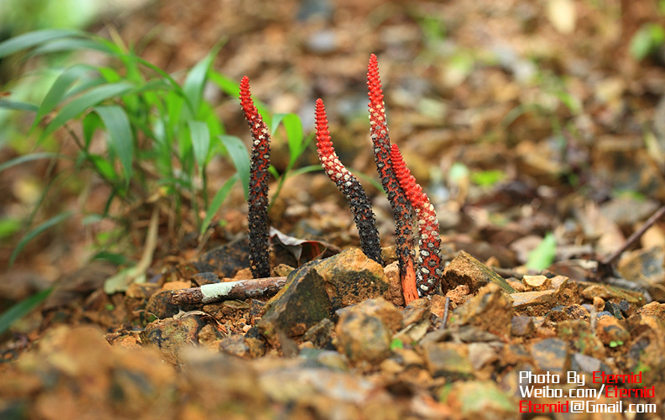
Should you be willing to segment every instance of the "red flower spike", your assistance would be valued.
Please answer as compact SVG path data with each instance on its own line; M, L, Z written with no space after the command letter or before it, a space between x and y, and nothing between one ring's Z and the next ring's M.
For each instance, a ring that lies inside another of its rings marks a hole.
M418 297L414 276L412 270L414 257L413 252L414 247L413 238L410 226L411 214L411 206L393 171L390 153L390 140L386 120L385 109L377 59L372 53L368 67L367 84L368 88L370 121L370 130L375 160L382 185L387 194L392 208L395 225L395 239L404 296L407 304Z
M420 237L416 276L416 280L418 287L418 292L421 297L435 292L441 280L442 275L440 250L441 240L439 234L439 223L434 208L429 199L408 169L396 144L391 144L391 155L393 168L401 186L416 212Z
M267 210L268 206L268 169L270 162L270 136L266 125L253 103L250 92L249 79L245 75L240 82L240 99L242 108L253 137L249 185L248 210L249 232L249 256L252 275L256 278L270 277L269 249L269 231Z
M384 264L381 254L380 240L375 221L375 216L372 210L371 204L362 186L354 175L346 169L337 156L332 143L328 127L328 123L322 99L318 99L316 103L316 130L317 148L319 159L327 175L337 186L346 198L353 214L355 223L359 233L360 243L361 248L368 257L380 264Z

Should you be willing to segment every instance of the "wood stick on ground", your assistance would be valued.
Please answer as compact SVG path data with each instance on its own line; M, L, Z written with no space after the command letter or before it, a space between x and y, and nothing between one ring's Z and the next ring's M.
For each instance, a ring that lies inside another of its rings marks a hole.
M444 308L444 312L442 322L441 329L445 329L447 326L449 312L450 304L450 297L446 297L445 300Z
M171 304L184 305L204 304L228 300L243 300L248 298L270 296L276 294L283 287L286 282L287 277L269 277L265 278L208 284L195 288L175 290L170 298Z
M633 244L653 225L665 214L665 206L662 206L659 210L654 213L639 229L632 234L620 248L604 259L601 263L606 266L613 264L621 255L624 252Z

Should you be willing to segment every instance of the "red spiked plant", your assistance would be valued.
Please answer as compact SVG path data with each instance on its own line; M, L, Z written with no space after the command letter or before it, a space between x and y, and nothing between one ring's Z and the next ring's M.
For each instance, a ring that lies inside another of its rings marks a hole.
M436 292L442 276L441 264L439 227L434 208L407 168L396 145L391 145L387 124L383 95L376 56L372 54L369 62L367 79L370 119L370 131L377 171L392 208L395 225L395 238L404 298L407 304L416 299ZM252 133L253 141L251 163L249 206L250 265L255 278L268 277L270 273L268 249L267 182L270 153L270 138L267 128L252 101L247 76L240 83L240 96L242 108ZM332 144L323 102L320 98L316 104L316 125L317 147L319 159L327 175L347 198L360 236L361 248L368 257L382 264L380 243L374 215L367 195L358 181L340 161ZM417 270L414 261L414 236L411 224L414 209L416 214L419 233L419 248Z
M270 162L270 137L268 129L252 100L250 91L249 80L246 75L240 82L240 97L241 105L252 134L253 140L252 145L248 203L249 239L249 247L250 267L254 278L270 277L269 249L269 231L267 211L268 205L268 169Z
M419 245L416 275L416 279L419 295L422 296L434 293L439 285L442 275L440 250L441 240L439 234L439 223L434 208L429 199L408 169L396 144L391 144L391 157L394 171L404 192L416 212L419 235Z
M418 298L414 269L414 258L413 254L414 240L409 221L411 217L411 206L394 173L391 158L391 146L386 119L385 109L377 59L373 53L369 61L367 80L369 102L368 106L370 115L370 130L376 166L383 187L388 196L392 208L395 225L395 240L400 269L400 274L404 296L406 303Z
M354 220L359 233L361 249L370 258L383 266L379 237L375 222L375 217L369 200L359 181L340 161L334 149L330 135L323 101L319 98L316 103L316 130L317 148L319 159L327 175L337 186L344 195L354 216Z

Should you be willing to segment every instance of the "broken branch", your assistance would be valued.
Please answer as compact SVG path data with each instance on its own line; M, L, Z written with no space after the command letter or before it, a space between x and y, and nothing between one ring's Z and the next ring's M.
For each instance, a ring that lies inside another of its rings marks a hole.
M201 287L182 289L173 291L169 301L173 304L181 305L204 304L227 300L242 300L255 297L260 297L274 295L283 287L286 282L287 277L270 277L257 279L226 282L202 285Z

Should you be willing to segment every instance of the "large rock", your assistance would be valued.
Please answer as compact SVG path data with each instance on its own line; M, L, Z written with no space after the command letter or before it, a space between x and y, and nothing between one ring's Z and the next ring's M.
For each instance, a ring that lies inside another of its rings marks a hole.
M452 380L468 379L474 377L474 369L468 358L468 349L465 344L451 343L430 343L424 346L424 356L428 369L433 377L443 377Z
M500 276L491 269L464 251L461 251L445 269L443 276L446 288L443 290L449 290L463 284L468 285L472 293L489 283L495 283L508 293L514 293L515 289L511 286Z
M540 316L544 315L553 308L560 305L571 305L579 303L579 295L577 286L566 277L562 276L556 276L550 280L550 290L532 291L511 294L514 309L519 312L525 312L526 315L533 316Z
M274 338L279 330L290 337L301 336L311 327L320 321L331 316L331 302L326 290L324 279L318 273L314 262L305 265L290 273L282 290L269 301L264 315L257 325L262 334L269 339Z
M337 336L335 344L339 352L345 354L352 363L364 361L372 363L378 363L390 356L391 326L396 323L392 313L374 302L368 302L346 308L340 311L340 317L335 330ZM383 300L379 299L387 305L393 305Z
M370 259L359 249L352 248L319 262L316 266L316 270L325 281L325 287L331 301L334 310L361 302L365 300L380 297L388 290L390 284L384 273L383 266Z
M454 324L461 325L473 325L483 330L506 338L510 332L511 324L514 313L510 297L503 292L500 287L495 284L488 284L480 289L477 294L456 310L453 315L457 318Z
M461 414L463 418L474 419L499 419L514 418L517 414L517 406L507 393L502 390L492 381L472 381L464 382L460 381L453 384L450 390L445 396L445 402L451 406L455 411Z
M175 365L181 362L180 356L184 347L198 345L198 333L204 325L204 323L197 314L180 318L169 318L155 321L147 325L143 332L140 335L142 343L146 345L153 345L157 347L166 361Z

